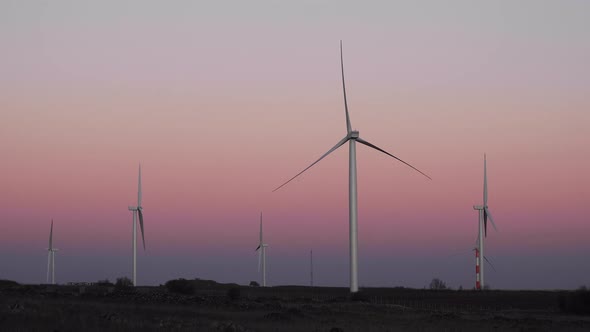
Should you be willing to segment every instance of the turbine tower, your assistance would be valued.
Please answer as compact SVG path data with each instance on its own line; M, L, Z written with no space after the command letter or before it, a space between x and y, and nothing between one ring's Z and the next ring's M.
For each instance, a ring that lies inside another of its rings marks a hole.
M141 165L139 165L138 190L138 197L137 206L129 206L127 210L132 211L133 217L133 222L132 245L132 278L133 286L136 286L136 269L137 235L137 219L139 219L140 228L141 228L142 241L144 250L145 250L144 228L143 221L143 216L141 202L142 197L141 178Z
M347 142L349 143L349 225L350 267L350 291L354 293L358 291L358 262L357 249L358 245L357 240L357 181L356 158L356 142L360 143L383 153L401 162L430 179L430 177L413 166L399 158L363 139L359 137L359 132L352 129L347 104L343 65L342 42L340 40L340 54L342 81L347 132L346 136L327 152L309 166L274 190L273 192L281 188L303 173L321 160Z
M479 215L478 222L478 236L476 252L476 289L484 289L485 285L484 272L484 266L482 258L485 258L484 253L484 240L487 235L487 221L489 219L496 232L497 228L489 211L487 202L488 198L487 189L487 179L486 156L484 153L484 173L483 196L483 205L477 205L473 206L474 210L477 210Z
M311 250L310 253L310 286L312 287L314 286L313 273L313 250Z
M55 252L59 250L53 247L53 221L52 219L51 224L49 239L49 247L47 248L48 252L48 256L47 275L46 282L51 284L55 284Z
M266 263L265 250L268 245L263 242L263 234L262 217L262 213L261 211L260 218L260 226L259 239L259 243L258 247L255 249L255 253L257 250L259 254L258 265L258 271L260 272L261 266L262 268L262 287L266 287Z

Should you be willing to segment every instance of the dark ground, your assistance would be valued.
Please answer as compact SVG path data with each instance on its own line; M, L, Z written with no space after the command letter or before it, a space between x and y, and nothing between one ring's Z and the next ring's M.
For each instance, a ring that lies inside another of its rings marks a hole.
M81 286L14 285L0 287L0 331L258 331L360 331L364 332L381 331L590 331L590 316L587 312L574 314L574 292L526 291L438 291L397 288L365 288L357 295L351 298L345 288L276 287L262 288L219 284L202 281L190 281L194 287L189 290L191 295L171 293L164 287L117 288L113 286Z

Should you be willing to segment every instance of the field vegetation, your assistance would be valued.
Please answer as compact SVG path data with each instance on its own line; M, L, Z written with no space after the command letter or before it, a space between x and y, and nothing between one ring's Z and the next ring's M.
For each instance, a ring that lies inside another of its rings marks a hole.
M102 282L87 286L22 285L10 281L0 280L0 331L264 331L363 331L586 331L590 330L589 290L584 289L573 291L475 291L471 290L388 288L365 288L351 297L346 288L289 286L271 287L241 286L234 284L222 284L209 280L195 280L176 279L158 287L141 287L117 286L118 282Z

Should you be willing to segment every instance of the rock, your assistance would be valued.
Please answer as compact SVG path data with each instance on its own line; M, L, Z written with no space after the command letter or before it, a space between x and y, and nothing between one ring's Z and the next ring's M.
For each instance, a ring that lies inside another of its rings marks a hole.
M19 303L14 303L16 304L9 305L9 310L14 313L20 312L24 311L24 306Z

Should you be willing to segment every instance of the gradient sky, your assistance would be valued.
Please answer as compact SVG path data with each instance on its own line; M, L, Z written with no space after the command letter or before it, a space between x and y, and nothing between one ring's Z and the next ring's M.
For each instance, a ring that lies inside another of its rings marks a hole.
M34 284L45 280L49 220L55 220L57 282L88 281L130 275L131 214L126 208L136 200L138 162L142 162L147 251L138 253L138 283L159 284L173 278L205 278L242 283L257 279L258 214L264 210L269 284L309 284L308 251L314 248L316 285L348 286L348 150L341 148L279 192L270 191L311 163L346 135L338 46L342 38L351 122L363 138L409 162L433 177L431 182L405 166L364 146L357 146L359 218L359 285L424 287L435 276L454 287L475 285L473 248L477 230L477 213L471 206L482 203L483 153L488 155L489 204L499 231L490 231L485 248L497 271L487 270L486 280L494 288L573 288L590 283L590 222L586 208L590 199L590 37L590 1L292 1L204 2L190 1L1 1L0 7L0 277Z

